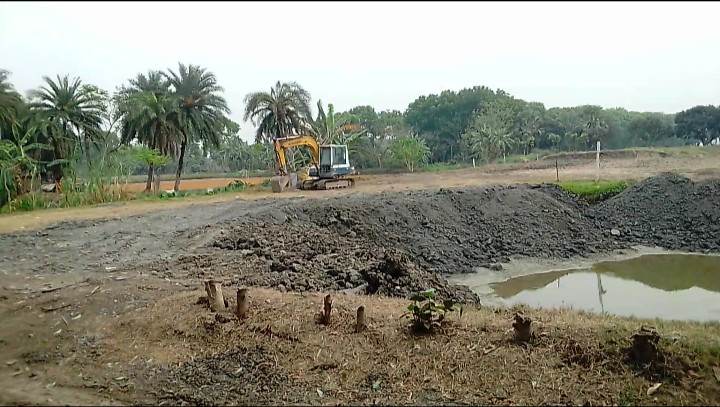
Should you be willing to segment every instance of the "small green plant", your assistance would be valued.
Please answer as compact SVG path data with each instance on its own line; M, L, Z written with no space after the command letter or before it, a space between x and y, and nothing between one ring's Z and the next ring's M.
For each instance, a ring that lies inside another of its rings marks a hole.
M416 294L409 298L414 302L408 306L408 312L403 315L411 317L413 321L412 328L417 332L431 332L440 327L445 319L446 314L455 310L455 302L451 300L445 300L441 303L435 300L435 293L434 289L429 289Z

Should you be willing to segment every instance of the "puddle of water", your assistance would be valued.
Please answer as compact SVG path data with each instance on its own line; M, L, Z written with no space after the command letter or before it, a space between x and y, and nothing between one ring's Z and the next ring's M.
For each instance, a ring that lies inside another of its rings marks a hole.
M524 276L489 285L494 295L509 305L520 303L543 308L570 308L617 315L678 320L720 321L720 256L661 254L657 255L645 255L628 260L600 262L587 269L555 271Z

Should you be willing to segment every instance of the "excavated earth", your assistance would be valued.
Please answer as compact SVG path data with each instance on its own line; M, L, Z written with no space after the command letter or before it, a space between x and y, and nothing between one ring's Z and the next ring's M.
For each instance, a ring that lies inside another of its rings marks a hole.
M157 272L182 270L197 277L228 278L232 283L264 286L296 291L355 290L363 293L404 296L433 286L444 297L466 302L478 299L464 287L449 286L442 276L446 274L473 272L477 267L498 268L512 256L543 258L567 258L609 251L640 244L690 251L713 252L720 250L720 181L697 183L670 173L647 179L601 204L589 205L565 193L553 185L519 186L412 192L330 199L314 202L304 201L267 209L228 224L211 239L205 252L179 258L171 265L160 263Z
M272 287L290 291L348 290L362 293L404 297L432 286L442 297L473 303L478 298L465 287L449 285L442 275L475 271L477 267L498 268L512 256L559 259L601 253L640 244L696 252L720 252L720 180L697 182L676 174L662 174L637 183L626 191L599 204L589 205L552 185L521 185L349 195L324 199L297 199L241 201L155 213L120 220L68 222L37 232L0 236L0 253L16 271L47 272L139 270L171 279L214 278L232 284Z

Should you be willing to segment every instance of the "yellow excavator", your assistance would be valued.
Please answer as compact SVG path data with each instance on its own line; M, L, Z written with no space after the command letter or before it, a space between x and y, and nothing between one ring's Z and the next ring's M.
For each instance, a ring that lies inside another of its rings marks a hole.
M348 188L354 185L352 175L356 174L355 169L350 164L347 145L334 144L320 145L313 136L306 134L273 139L273 143L276 159L277 174L270 179L273 192L281 192L287 189L295 187L293 177L288 171L288 166L286 158L286 149L296 147L306 147L311 153L311 165L307 173L297 184L300 189L307 190Z

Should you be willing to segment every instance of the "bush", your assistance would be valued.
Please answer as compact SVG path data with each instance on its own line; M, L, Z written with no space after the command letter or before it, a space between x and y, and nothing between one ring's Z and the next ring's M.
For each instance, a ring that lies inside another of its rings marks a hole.
M415 332L431 332L440 327L445 319L446 314L455 310L455 305L454 301L446 300L441 303L435 301L435 292L433 288L414 295L411 299L414 302L408 306L408 313L403 314L412 318L413 322L411 326Z

